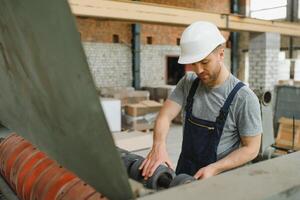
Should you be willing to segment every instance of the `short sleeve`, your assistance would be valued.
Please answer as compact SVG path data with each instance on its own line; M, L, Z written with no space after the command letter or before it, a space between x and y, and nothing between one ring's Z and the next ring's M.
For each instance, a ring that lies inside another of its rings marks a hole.
M258 135L262 133L262 127L261 114L259 101L256 95L251 91L252 92L248 93L239 107L239 111L237 117L237 126L240 136L253 136Z
M183 106L185 98L185 87L187 75L185 75L177 84L175 88L169 96L168 99L173 101L177 103L182 106Z

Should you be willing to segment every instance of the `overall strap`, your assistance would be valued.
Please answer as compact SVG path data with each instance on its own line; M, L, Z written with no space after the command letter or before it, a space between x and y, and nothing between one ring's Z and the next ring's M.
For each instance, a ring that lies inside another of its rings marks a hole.
M189 91L188 97L187 98L187 102L185 108L186 112L190 111L192 110L193 102L193 98L197 89L199 82L199 78L197 77L193 82L191 87Z
M241 88L246 85L242 82L238 82L232 90L228 96L223 106L220 110L219 116L218 116L216 121L219 126L223 129L225 122L227 118L229 112L229 108L236 94L239 90Z

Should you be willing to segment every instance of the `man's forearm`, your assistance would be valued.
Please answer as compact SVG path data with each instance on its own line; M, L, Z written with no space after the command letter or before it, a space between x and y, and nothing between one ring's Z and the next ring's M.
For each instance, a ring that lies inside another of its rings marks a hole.
M153 138L153 147L154 147L158 145L165 145L166 143L167 133L168 135L170 124L171 123L169 118L165 116L159 116L155 124Z
M212 164L211 163L211 167L215 168L215 169L217 173L218 174L225 171L238 167L252 160L257 156L258 152L257 150L254 150L248 147L244 146L234 151L222 159Z

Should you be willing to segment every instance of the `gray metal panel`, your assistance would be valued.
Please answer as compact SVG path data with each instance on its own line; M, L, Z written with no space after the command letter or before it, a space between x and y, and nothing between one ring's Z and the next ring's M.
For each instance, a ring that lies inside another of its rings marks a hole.
M214 177L173 188L140 198L140 200L174 199L193 200L197 200L201 199L206 200L255 200L270 199L270 197L277 197L292 190L293 194L290 198L283 198L286 199L295 199L295 195L299 195L300 173L299 169L300 163L300 152L296 152L288 155L261 162L224 173Z
M300 119L300 87L291 86L287 86L281 85L283 86L277 86L276 89L276 100L274 120L275 128L275 132L277 135L278 125L278 120L282 117L293 118L293 114L294 115L296 119Z
M262 119L263 133L262 138L262 142L261 147L262 145L262 150L264 151L273 144L275 143L274 137L273 120L273 112L271 104L266 106L261 104Z
M96 91L81 44L80 37L76 28L75 21L67 1L55 0L48 1L44 0L1 0L0 15L0 121L7 127L28 139L40 149L67 168L74 172L100 192L112 199L127 199L132 198L132 194L126 173L116 149L97 96Z

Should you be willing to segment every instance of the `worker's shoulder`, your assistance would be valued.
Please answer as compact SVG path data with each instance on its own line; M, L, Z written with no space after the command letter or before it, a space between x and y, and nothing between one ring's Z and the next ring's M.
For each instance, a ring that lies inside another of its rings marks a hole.
M258 101L258 99L254 92L250 89L248 85L245 84L237 93L236 96L237 100L242 101ZM234 76L235 82L234 80L235 84L236 84L241 81L235 77Z
M238 91L237 96L237 100L245 102L248 101L248 102L250 101L254 101L258 102L258 99L254 92L249 88L250 87L246 85L244 86Z

